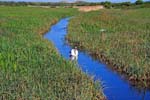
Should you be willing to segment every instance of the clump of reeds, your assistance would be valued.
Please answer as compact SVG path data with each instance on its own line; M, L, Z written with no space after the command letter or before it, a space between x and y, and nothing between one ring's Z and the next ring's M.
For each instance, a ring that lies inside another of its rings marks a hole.
M51 42L45 40L37 33L43 33L48 30L47 28L52 24L56 23L59 19L64 17L73 15L77 13L75 9L46 9L42 8L14 7L0 7L0 99L3 100L42 100L40 99L47 100L47 99L54 100L75 100L79 99L82 100L86 100L103 99L104 97L100 87L97 88L97 85L93 81L93 80L88 77L78 69L75 64L74 64L69 61L64 60L57 52L57 51Z
M149 75L150 69L150 56L149 58L150 52L149 53L150 47L150 37L149 39L150 33L150 19L149 8L141 8L143 9L121 10L116 9L108 10L104 10L92 12L85 13L78 16L72 19L71 19L68 30L69 34L67 35L67 39L68 39L71 45L76 45L74 44L79 43L79 47L89 52L90 54L95 55L95 57L102 60L106 63L112 65L114 69L116 69L120 72L126 73L126 74L130 80L139 81L143 84L150 82L150 73ZM145 85L146 87L148 86L149 88L149 85ZM76 28L73 27L78 27ZM106 30L104 31L101 30Z

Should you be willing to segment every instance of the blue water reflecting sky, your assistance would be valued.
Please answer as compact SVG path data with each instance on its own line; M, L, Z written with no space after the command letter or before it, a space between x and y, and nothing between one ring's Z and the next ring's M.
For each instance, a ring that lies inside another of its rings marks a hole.
M25 1L30 2L28 1L37 2L56 2L65 1L72 2L77 1L81 1L94 2L100 2L105 1L118 2L125 2L130 1L131 2L135 2L137 0L0 0L1 1ZM145 1L150 1L150 0L142 0Z
M122 79L122 77L114 71L110 70L108 66L98 61L92 59L91 56L90 56L84 52L79 51L78 63L79 65L78 67L84 72L88 75L92 77L96 80L100 80L103 84L105 88L104 87L104 92L107 97L108 100L150 100L150 90L142 89L140 91L134 87L127 81ZM44 38L49 40L54 44L58 51L64 58L69 59L69 53L71 49L71 47L65 43L65 36L67 33L67 28L69 21L69 19L68 18L60 20L57 24L56 24L51 27L50 31L45 34L44 37Z

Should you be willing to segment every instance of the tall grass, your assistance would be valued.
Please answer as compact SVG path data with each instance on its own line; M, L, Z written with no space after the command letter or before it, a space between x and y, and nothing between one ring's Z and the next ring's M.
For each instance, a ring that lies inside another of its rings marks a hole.
M143 8L143 9L121 10L116 9L108 10L104 10L82 14L72 19L69 25L69 30L68 28L69 33L67 37L67 38L70 42L71 45L77 45L82 49L86 50L97 58L102 60L107 63L113 65L113 68L117 70L127 74L130 80L142 82L144 84L149 82L150 80L150 51L150 18L150 14L149 12L150 8ZM144 85L147 87L148 85L149 84Z
M49 29L50 25L56 23L59 19L67 16L71 16L77 14L77 11L74 9L63 9L65 8L58 9L54 8L54 9L39 8L17 7L0 7L0 99L7 100L42 100L73 100L75 99L86 100L103 99L103 94L104 93L100 92L102 88L92 81L92 79L88 77L77 68L75 64L74 64L69 61L64 60L57 52L53 45L48 41L43 39L39 33L43 33Z

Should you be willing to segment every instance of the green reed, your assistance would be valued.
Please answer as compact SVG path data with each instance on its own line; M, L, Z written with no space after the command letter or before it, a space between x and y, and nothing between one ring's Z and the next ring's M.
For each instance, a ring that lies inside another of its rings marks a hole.
M149 8L144 8L140 9L124 10L119 9L115 9L107 10L107 9L99 11L90 12L82 14L79 15L71 20L69 26L69 33L67 37L66 37L69 41L71 45L78 45L80 49L83 49L87 51L91 54L96 53L98 58L103 59L99 56L102 55L106 57L112 65L118 69L120 69L126 73L127 73L129 77L133 76L137 76L136 77L135 79L142 80L144 79L149 80L150 74L150 62L150 51L149 53L150 47L150 17Z
M58 53L53 44L48 41L43 39L42 34L49 30L50 25L54 24L60 19L66 17L75 15L78 13L76 9L54 8L47 8L17 7L0 7L0 99L9 100L44 100L69 100L73 99L88 100L92 100L98 97L103 98L102 88L101 87L97 88L97 85L93 81L93 80L79 70L75 63L74 64L69 61L64 60Z

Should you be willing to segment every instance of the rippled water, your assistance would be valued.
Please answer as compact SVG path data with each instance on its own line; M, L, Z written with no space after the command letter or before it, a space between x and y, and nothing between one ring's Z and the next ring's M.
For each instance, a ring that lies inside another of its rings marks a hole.
M108 100L150 100L150 90L140 90L140 91L132 86L126 81L121 78L118 74L109 69L107 65L103 64L98 61L94 60L87 54L83 52L79 51L79 56L78 63L82 70L82 71L86 73L90 76L94 76L94 79L102 81L105 86L104 92ZM59 52L64 58L69 59L69 52L71 49L71 47L65 43L65 36L67 33L67 27L69 20L69 18L65 18L61 20L56 24L51 27L50 31L45 34L44 37L45 38L53 42L53 43Z

